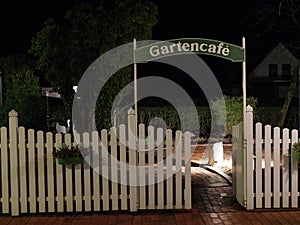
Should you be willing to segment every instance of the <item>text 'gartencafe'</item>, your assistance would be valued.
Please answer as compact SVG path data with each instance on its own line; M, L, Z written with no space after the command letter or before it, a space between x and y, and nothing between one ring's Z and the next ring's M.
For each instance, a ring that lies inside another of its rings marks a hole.
M244 61L244 50L242 47L230 44L225 42L221 42L216 40L202 39L198 39L178 39L166 41L155 42L155 43L138 48L135 52L135 62L142 62L151 61L163 57L174 55L194 53L198 54L202 54L211 55L227 59L235 62Z

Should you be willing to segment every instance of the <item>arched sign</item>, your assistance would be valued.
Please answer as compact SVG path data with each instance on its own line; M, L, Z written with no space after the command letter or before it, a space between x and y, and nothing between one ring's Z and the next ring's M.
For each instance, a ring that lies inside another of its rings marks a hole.
M165 41L158 42L135 49L135 61L142 61L146 62L155 59L167 56L182 54L187 54L192 52L198 54L202 54L215 56L230 60L234 62L240 62L244 61L245 57L244 52L244 48L239 46L215 40L195 38L190 38L186 39L176 39Z

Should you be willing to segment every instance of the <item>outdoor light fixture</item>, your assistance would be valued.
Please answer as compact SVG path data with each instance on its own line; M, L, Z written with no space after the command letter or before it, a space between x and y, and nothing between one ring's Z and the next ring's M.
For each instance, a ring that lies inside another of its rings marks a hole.
M76 94L77 92L78 86L73 86L73 90L74 90Z
M76 94L78 91L78 86L73 86L73 89ZM79 96L75 97L78 99L81 99L81 97Z

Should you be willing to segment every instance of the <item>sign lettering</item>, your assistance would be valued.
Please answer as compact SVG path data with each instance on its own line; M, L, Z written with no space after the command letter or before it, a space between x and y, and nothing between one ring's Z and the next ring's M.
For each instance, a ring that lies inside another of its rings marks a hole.
M245 51L242 47L219 41L215 40L190 38L192 39L177 39L165 41L158 42L139 48L135 50L135 62L145 62L153 60L159 58L173 55L194 53L198 54L202 54L211 55L223 58L230 60L234 62L239 62L244 61L244 51Z

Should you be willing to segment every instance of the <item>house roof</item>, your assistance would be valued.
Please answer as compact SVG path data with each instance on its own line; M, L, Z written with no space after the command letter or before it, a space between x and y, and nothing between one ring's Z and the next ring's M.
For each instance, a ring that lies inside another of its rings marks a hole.
M254 74L255 74L264 66L269 63L270 58L278 58L279 61L283 59L290 61L291 61L291 64L296 64L298 60L294 53L281 42L280 42L266 54L266 56L262 59L258 65L254 67L254 68L250 74L250 77L255 76Z

